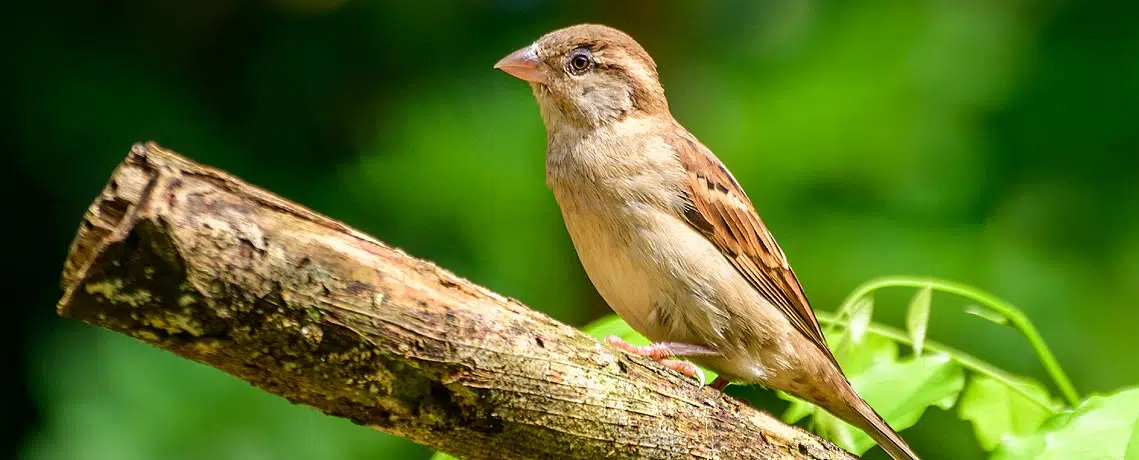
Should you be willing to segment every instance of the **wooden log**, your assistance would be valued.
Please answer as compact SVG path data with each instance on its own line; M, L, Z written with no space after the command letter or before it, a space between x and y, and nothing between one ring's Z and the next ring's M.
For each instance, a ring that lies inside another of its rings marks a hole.
M236 376L270 393L467 459L547 458L574 459L623 458L672 459L853 459L830 443L642 358L625 354L549 317L406 254L343 224L150 143L135 145L85 216L64 267L59 314L111 329Z

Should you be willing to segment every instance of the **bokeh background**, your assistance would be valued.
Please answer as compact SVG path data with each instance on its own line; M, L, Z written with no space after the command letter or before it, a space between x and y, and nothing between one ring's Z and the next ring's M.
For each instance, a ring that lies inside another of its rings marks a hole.
M117 335L54 316L61 262L83 212L133 142L150 139L316 209L574 325L608 312L582 272L543 178L544 131L534 102L524 84L490 68L498 58L554 28L584 21L608 23L630 32L655 56L676 117L731 166L784 246L817 308L831 310L857 283L885 274L935 275L974 284L1026 309L1084 395L1138 384L1139 193L1139 14L1096 2L1044 1L823 2L794 0L697 2L682 1L516 0L400 2L322 0L74 1L13 2L3 7L2 132L6 309L3 357L15 377L2 379L4 453L29 460L278 459L424 459L429 450L261 393L239 380ZM931 335L1017 373L1047 380L1027 345L1014 333L961 313L961 301L935 294ZM982 458L968 424L934 407L905 436L928 458ZM909 291L879 295L876 320L899 325ZM784 404L768 396L756 404L777 412Z

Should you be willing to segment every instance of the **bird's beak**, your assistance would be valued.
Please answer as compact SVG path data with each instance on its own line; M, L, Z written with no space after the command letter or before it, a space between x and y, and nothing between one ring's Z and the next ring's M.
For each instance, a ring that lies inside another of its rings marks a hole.
M499 60L494 67L520 79L530 82L543 84L547 83L546 77L542 71L541 66L541 62L537 54L537 50L535 44L530 46L520 49Z

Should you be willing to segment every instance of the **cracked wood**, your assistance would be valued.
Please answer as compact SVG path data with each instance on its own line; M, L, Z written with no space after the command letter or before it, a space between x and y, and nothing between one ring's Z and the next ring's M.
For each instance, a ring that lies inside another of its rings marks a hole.
M328 218L150 143L135 145L85 215L64 267L59 314L123 333L236 376L270 393L464 458L479 459L541 458L760 459L788 458L845 459L853 457L821 439L676 374L651 361L604 346L583 333Z

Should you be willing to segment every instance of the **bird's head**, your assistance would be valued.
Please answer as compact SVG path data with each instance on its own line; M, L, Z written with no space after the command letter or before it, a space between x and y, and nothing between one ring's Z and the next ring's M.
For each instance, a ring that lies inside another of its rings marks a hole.
M495 67L530 83L547 125L569 123L580 129L596 128L632 115L655 115L669 112L654 60L635 40L621 31L603 25L583 24L560 29L546 34L533 43L510 54L496 63Z

